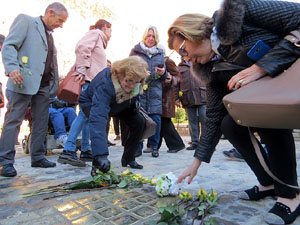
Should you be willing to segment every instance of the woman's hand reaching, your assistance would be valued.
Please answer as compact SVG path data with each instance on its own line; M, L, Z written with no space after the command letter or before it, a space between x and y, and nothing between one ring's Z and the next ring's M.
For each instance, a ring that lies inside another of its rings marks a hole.
M178 178L177 183L181 183L183 179L184 180L187 177L189 177L188 182L188 184L190 184L195 176L196 176L199 166L200 168L201 162L199 159L195 158L194 161L191 166L184 171Z
M229 80L228 85L229 90L231 90L233 88L237 89L250 83L266 75L267 73L267 72L263 70L263 69L255 64L252 65L252 66L248 68L241 71L235 75Z

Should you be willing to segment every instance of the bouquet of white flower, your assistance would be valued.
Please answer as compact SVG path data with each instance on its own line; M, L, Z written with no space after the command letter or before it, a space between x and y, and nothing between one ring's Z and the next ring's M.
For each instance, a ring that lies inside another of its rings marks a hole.
M176 184L177 178L171 171L170 173L166 174L159 175L156 182L156 191L158 196L162 197L167 196L169 195L174 196L179 194L179 187L177 183Z

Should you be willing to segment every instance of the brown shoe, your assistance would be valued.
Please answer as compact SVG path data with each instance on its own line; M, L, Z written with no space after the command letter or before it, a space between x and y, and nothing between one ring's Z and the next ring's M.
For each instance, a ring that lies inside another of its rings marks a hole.
M153 148L151 147L147 147L147 149L143 150L143 153L152 153L153 152Z

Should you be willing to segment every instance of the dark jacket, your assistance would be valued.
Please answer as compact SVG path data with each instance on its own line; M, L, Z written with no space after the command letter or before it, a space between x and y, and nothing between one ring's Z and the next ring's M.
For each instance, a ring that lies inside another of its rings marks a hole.
M292 52L297 48L294 45L283 39L290 32L300 28L300 4L280 1L244 0L225 0L221 8L216 16L216 22L217 35L221 42L221 46L217 49L225 59L225 63L233 64L241 66L240 69L225 71L218 71L220 61L212 61L204 65L199 64L193 65L193 71L199 78L207 83L207 102L206 121L205 128L201 136L199 146L195 152L195 157L205 162L209 162L216 146L221 136L220 125L227 111L223 104L222 99L228 93L227 84L230 78L238 72L254 63L267 71L269 76L273 77L277 75L282 71L290 66L298 57ZM262 40L268 44L272 49L262 58L256 62L249 60L245 55L248 51L258 40ZM244 52L243 56L237 58L236 49Z
M146 81L148 84L148 89L143 91L145 92L140 96L140 100L139 100L142 107L146 110L148 114L157 114L161 115L162 113L162 86L161 81L162 81L166 78L167 74L167 69L165 73L165 74L158 79L153 78L151 81L147 82L147 78ZM145 51L140 47L140 44L138 44L130 51L130 56L136 55L142 57L148 64L148 69L151 73L151 76L155 77L155 67L159 65L160 64L164 64L164 68L165 67L164 58L164 54L162 49L158 49L158 53L157 54L153 54L150 58Z
M180 97L179 98L183 107L185 108L189 107L198 106L206 104L206 87L204 83L198 78L192 75L190 70L191 66L189 63L182 61L178 66L179 71L181 76L179 86L180 91L182 92L182 96Z
M176 65L174 61L168 57L165 57L165 62L167 71L168 71L171 76L171 82L166 84L164 80L162 83L162 88L163 86L162 95L162 117L169 118L175 117L175 100L177 99L178 95L178 90L179 90L178 86L180 78L180 74Z
M136 108L136 103L137 97L132 98L119 104L116 101L116 97L114 85L113 86L110 70L110 68L106 68L99 73L91 82L87 89L80 94L79 100L79 104L85 114L89 119L90 132L91 144L92 149L100 149L103 154L108 154L107 136L106 129L107 122L109 116L113 116L129 108Z

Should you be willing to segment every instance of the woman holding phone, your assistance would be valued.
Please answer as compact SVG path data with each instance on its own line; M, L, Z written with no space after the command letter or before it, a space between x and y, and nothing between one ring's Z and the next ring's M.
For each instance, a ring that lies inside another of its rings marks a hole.
M161 81L165 80L167 76L167 72L165 68L164 57L164 50L158 47L159 39L157 28L154 26L150 26L145 30L142 41L136 45L131 51L130 56L136 55L141 57L148 63L148 67L149 75L146 79L146 83L143 88L144 92L140 97L140 104L146 111L149 115L157 124L156 133L152 136L148 138L147 148L143 153L152 153L153 157L159 157L158 148L160 137L161 118L162 112L162 86ZM143 140L139 145L137 153L137 157L141 155L143 146Z

